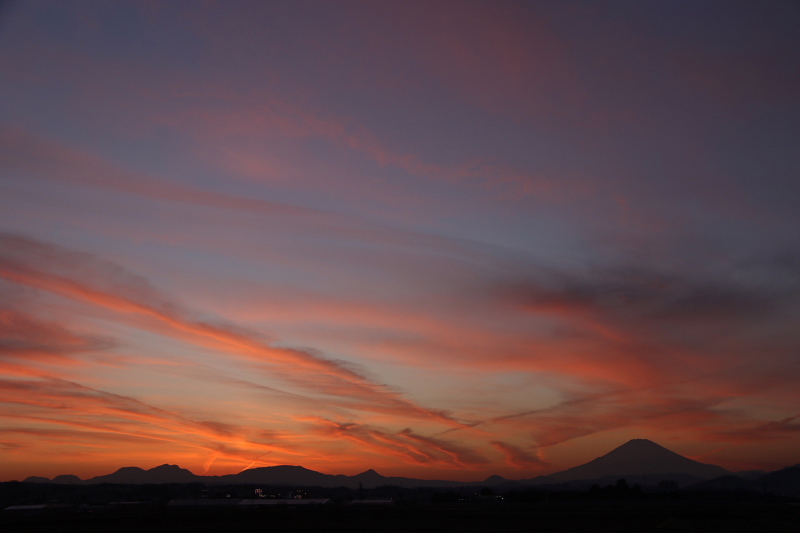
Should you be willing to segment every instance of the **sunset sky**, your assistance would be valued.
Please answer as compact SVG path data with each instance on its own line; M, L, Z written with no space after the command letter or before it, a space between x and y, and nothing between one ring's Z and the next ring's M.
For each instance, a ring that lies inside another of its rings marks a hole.
M293 464L332 474L378 473L433 479L527 478L576 466L634 438L647 438L694 459L735 470L779 468L800 462L800 3L789 1L253 1L36 1L0 3L0 480L71 473L86 478L129 466L181 465L197 474L230 474L250 467Z

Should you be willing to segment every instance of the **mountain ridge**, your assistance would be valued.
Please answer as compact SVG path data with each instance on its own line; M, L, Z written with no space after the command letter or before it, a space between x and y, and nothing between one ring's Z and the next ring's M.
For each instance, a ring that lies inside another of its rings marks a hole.
M594 479L609 475L645 475L671 473L695 476L701 479L708 479L731 474L728 470L718 466L698 462L680 455L647 439L633 439L604 455L586 463L548 476L558 481L569 481L581 479Z
M567 482L597 480L611 476L632 476L643 479L670 476L699 481L708 480L732 473L719 466L702 463L689 459L646 439L634 439L587 463L548 475L518 480L509 480L497 475L490 476L482 481L463 482L444 480L425 480L402 477L386 477L371 469L352 476L326 474L295 465L280 465L247 469L239 473L215 476L199 476L177 465L165 464L147 470L137 467L123 467L112 473L84 480L72 475L58 476L52 480L36 476L29 477L24 481L37 482L84 484L111 483L124 484L194 483L215 484L254 484L332 487L369 488L386 485L392 485L409 488L422 487L492 486L525 485L555 485Z

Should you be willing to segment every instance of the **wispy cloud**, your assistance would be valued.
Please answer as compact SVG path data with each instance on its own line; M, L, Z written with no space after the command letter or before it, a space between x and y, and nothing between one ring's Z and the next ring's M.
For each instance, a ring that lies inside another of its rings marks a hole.
M398 432L391 432L371 425L352 422L338 422L318 417L302 417L301 420L312 424L321 434L354 442L376 454L389 454L414 463L447 468L470 468L490 462L478 452L437 438L422 436L407 428Z
M545 468L551 464L541 458L538 450L527 450L511 444L493 440L492 445L504 455L506 460L510 465L524 469L533 468Z
M69 355L75 353L88 352L110 348L114 344L110 340L87 335L81 335L71 331L59 324L44 322L23 312L9 309L0 309L0 357L23 360L27 360L45 357L69 360Z
M102 442L107 439L141 445L167 444L178 448L212 452L232 459L249 460L255 455L275 451L291 455L295 453L291 447L280 443L280 439L260 440L251 429L212 421L192 420L183 415L153 406L136 399L95 389L54 377L43 376L37 379L0 380L0 400L5 406L2 418L7 421L0 429L0 433L10 435L32 435L38 438L29 445L19 444L19 449L31 447L38 449L51 445L66 442L82 447L99 448L105 453L115 454ZM73 429L60 429L63 425Z
M165 298L144 280L128 273L115 265L90 256L16 236L3 235L0 241L4 253L0 261L0 276L11 281L54 293L117 312L144 316L166 327L168 332L183 336L193 342L212 347L221 347L239 356L275 367L285 378L295 384L327 394L360 399L408 416L430 418L449 423L459 423L443 413L426 409L404 399L385 385L371 382L348 366L304 350L275 347L260 335L232 325L223 323L213 324L191 318L191 313Z

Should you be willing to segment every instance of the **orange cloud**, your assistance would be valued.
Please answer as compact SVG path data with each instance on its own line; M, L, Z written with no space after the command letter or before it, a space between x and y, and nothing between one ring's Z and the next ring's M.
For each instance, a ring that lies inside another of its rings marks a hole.
M18 311L0 309L0 357L18 358L22 360L28 360L42 358L57 359L63 362L70 362L69 355L78 352L88 352L108 348L111 344L109 340L79 335L58 324L43 322L33 317Z
M223 346L241 356L274 366L288 379L294 383L336 396L363 399L384 409L390 408L399 414L433 419L450 424L460 424L445 414L420 407L404 399L383 385L373 383L349 368L306 351L271 346L256 335L228 325L215 325L189 319L187 313L155 292L152 288L129 276L120 277L117 267L96 261L87 261L85 256L67 252L20 237L4 236L2 240L11 253L0 259L0 276L12 281L86 302L115 311L140 315L151 318L168 327L169 331L188 334L193 341L214 347ZM118 293L93 287L65 276L44 272L20 262L20 258L34 259L45 268L52 262L58 268L71 270L72 276L87 268L94 269L95 278L115 272L115 279L106 281L110 288L122 282L134 283Z
M504 454L506 461L513 466L527 469L532 467L540 469L548 467L549 463L541 458L538 450L532 452L523 449L517 446L499 441L493 441L491 445Z
M301 420L312 423L317 431L322 434L355 442L361 447L381 455L390 455L401 459L406 462L442 468L470 468L490 462L477 452L436 438L420 436L407 428L398 432L390 432L368 425L351 422L340 423L319 417L302 417Z
M109 393L51 377L37 380L0 380L0 401L7 406L2 416L19 424L27 423L33 426L0 427L0 433L12 435L34 435L38 438L28 444L20 444L19 448L39 448L49 443L66 442L89 448L108 448L103 442L110 439L130 444L147 445L170 444L182 448L210 451L229 458L250 460L257 450L259 454L273 451L291 455L296 454L290 446L282 445L274 439L270 442L246 436L251 430L217 422L191 420L182 415L151 406L141 401L116 394ZM80 429L76 430L63 430L52 427L64 425Z

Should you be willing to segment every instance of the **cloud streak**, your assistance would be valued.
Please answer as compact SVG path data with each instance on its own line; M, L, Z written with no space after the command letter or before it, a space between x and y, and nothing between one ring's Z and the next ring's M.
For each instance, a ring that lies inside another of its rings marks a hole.
M473 468L490 462L476 451L436 438L419 435L407 428L397 432L390 432L370 425L351 422L339 422L317 417L303 417L302 420L312 424L319 433L339 439L343 439L356 443L361 447L379 455L391 455L413 463L454 469Z
M313 388L325 394L358 398L385 408L390 407L398 413L458 424L455 420L442 413L424 409L404 399L384 385L374 383L342 364L302 350L273 347L255 334L227 325L216 325L187 318L189 313L165 299L143 280L131 276L116 266L86 255L70 252L17 236L1 235L0 240L4 254L0 261L0 276L11 281L85 302L117 312L140 315L153 319L173 333L185 334L196 343L212 346L221 346L240 356L276 367L285 376L296 384ZM104 280L106 287L91 286L87 281L74 278L91 272L93 280ZM54 268L57 273L40 270L42 266Z

